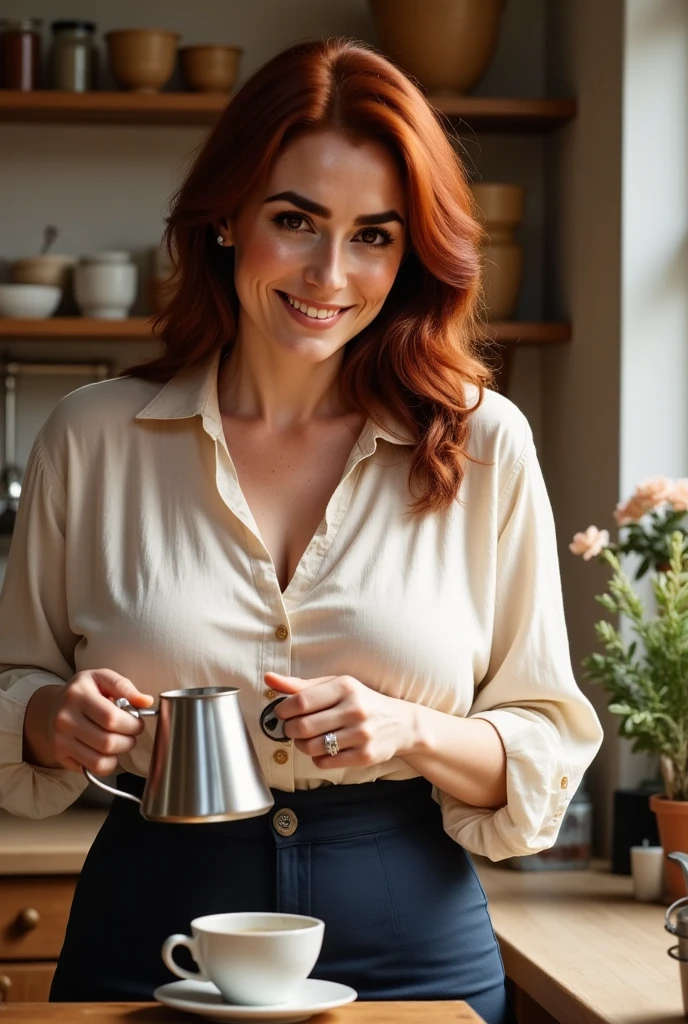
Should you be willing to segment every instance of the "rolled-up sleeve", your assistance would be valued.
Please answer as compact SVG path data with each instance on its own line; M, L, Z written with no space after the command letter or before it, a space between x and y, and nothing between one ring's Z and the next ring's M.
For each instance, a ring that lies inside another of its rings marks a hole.
M20 817L41 818L61 812L86 788L87 780L76 772L35 766L23 761L23 724L28 701L36 690L47 684L65 683L74 673L74 650L79 638L71 631L67 614L65 552L65 506L64 489L47 456L42 430L35 441L27 465L0 601L0 807Z
M507 755L507 804L497 810L471 807L442 792L438 794L446 832L469 851L497 861L512 856L532 854L554 845L566 807L602 743L603 734L597 714L578 686L572 670L564 613L553 515L529 428L524 448L503 489L499 500L495 609L489 668L477 689L469 717L488 720L499 733Z

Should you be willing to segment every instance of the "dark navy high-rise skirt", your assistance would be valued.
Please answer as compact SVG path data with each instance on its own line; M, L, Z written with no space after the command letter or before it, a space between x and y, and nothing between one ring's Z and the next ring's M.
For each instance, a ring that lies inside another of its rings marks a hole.
M311 915L325 920L322 954L310 976L351 985L363 1000L466 1000L488 1024L515 1024L505 989L503 964L489 916L486 898L470 856L443 831L440 809L432 799L430 783L423 779L336 786L291 793L273 790L275 805L267 815L233 822L183 825L146 822L133 802L116 798L81 871L51 992L50 1001L148 1001L157 986L176 979L164 965L159 952L166 936L190 931L190 920L198 916L221 912L270 910ZM118 788L141 796L145 779L125 773L117 779ZM192 969L194 964L178 950L179 960Z

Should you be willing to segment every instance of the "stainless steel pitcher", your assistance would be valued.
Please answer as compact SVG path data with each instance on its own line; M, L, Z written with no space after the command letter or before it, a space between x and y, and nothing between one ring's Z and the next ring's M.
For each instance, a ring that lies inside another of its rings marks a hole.
M84 767L83 772L91 782L110 793L139 803L142 816L152 822L197 823L235 820L264 814L273 806L274 800L265 780L239 706L237 688L203 687L168 691L161 694L158 709L138 709L122 698L114 703L136 717L159 716L148 775L142 799L106 785Z

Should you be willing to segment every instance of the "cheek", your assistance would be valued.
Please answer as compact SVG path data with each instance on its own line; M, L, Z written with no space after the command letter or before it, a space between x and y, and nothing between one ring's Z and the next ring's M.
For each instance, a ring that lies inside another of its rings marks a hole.
M288 244L277 238L257 234L237 246L236 259L237 275L248 276L256 280L277 278L282 273L293 265L295 260L293 251Z
M371 301L383 301L393 286L399 267L400 263L397 259L391 260L382 260L366 267L365 279L365 291Z

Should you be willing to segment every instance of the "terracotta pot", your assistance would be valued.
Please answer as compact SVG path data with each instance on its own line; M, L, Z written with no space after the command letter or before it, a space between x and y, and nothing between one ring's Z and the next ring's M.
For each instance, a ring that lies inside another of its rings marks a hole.
M432 92L466 93L476 86L488 68L496 46L505 0L370 0L379 48Z
M181 75L186 89L193 91L210 92L228 94L236 81L239 60L244 51L239 47L227 45L200 45L183 47L179 49Z
M142 93L153 93L159 91L169 80L173 74L179 37L177 33L164 30L127 29L113 31L106 33L111 70L118 83L125 88Z
M688 801L670 800L660 794L651 794L649 801L650 809L656 814L660 841L666 855L672 852L688 852ZM687 895L685 881L680 866L668 860L665 855L665 875L668 895L672 901Z
M498 183L483 183L470 186L487 235L487 241L483 248L483 290L487 316L492 321L512 319L516 308L522 279L523 257L522 247L514 239L514 230L522 222L525 200L525 189L517 185Z

